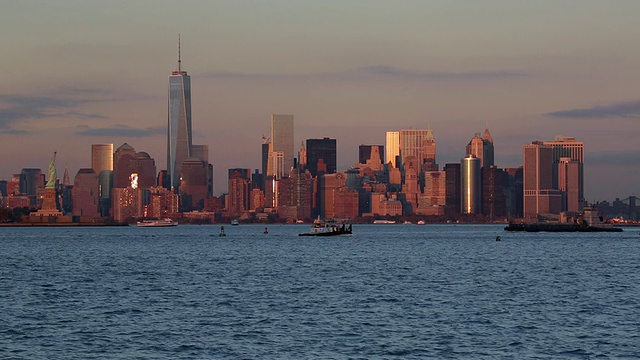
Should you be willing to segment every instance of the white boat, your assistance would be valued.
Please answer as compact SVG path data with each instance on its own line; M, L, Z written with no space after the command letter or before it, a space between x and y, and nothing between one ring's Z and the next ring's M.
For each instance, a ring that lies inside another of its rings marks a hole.
M299 234L299 236L329 236L352 235L352 225L344 223L338 224L335 220L331 219L322 220L318 219L312 223L310 232L304 233Z
M393 220L375 220L374 219L373 224L394 224L397 222Z
M239 225L239 221L237 219L233 219L231 222L231 225L235 226Z
M169 218L163 218L165 219L149 220L142 220L137 222L136 225L140 227L160 227L177 226L179 222L173 220Z

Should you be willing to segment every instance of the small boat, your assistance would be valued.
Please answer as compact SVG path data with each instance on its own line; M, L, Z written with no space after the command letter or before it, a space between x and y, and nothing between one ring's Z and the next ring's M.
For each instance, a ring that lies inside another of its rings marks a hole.
M173 220L169 218L163 218L165 219L147 220L142 220L137 222L136 225L140 227L160 227L177 226L179 222Z
M315 219L312 225L309 233L302 233L298 236L331 236L352 235L352 225L344 223L338 224L335 220L331 219L319 220L321 219Z
M233 226L235 226L239 225L239 221L237 219L233 219L231 222L232 227Z
M419 225L424 225L425 223L425 221L424 220L420 220L416 223Z
M397 222L393 220L375 220L374 219L373 224L394 224Z

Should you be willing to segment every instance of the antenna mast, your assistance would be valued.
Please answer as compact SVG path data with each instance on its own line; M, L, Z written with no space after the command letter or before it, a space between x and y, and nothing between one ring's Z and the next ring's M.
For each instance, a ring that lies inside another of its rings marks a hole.
M178 70L180 73L181 69L181 46L180 39L180 35L179 33L178 50Z

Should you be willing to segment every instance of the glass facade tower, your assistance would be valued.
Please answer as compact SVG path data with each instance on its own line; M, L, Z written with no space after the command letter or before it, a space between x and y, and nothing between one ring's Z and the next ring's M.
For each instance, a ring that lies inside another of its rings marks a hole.
M176 192L180 184L180 170L184 161L191 157L192 145L191 93L190 78L187 74L187 72L180 69L180 59L179 64L178 71L174 71L169 77L168 119L167 160L167 168L171 186Z

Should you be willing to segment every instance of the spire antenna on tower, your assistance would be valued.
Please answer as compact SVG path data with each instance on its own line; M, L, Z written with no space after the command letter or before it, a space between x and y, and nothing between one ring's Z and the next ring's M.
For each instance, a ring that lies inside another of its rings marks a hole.
M178 46L178 71L181 71L181 46L180 35L179 33Z

